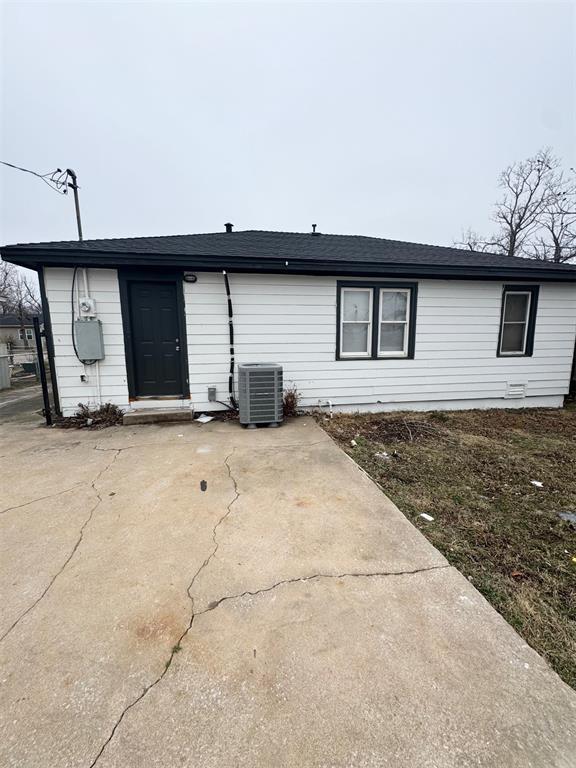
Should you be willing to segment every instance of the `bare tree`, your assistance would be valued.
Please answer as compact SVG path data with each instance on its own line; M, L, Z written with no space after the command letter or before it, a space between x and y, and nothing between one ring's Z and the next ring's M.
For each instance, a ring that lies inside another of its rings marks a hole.
M456 245L467 248L469 250L476 252L480 252L489 251L490 249L488 241L483 238L480 234L470 228L466 229L468 230L463 231L460 240L456 241Z
M21 336L26 347L29 345L24 331L25 327L30 325L32 317L41 313L41 303L38 296L36 283L26 274L7 262L0 261L0 314L11 314L17 317L19 326L22 331Z
M15 313L27 317L38 315L41 311L41 304L38 297L36 284L29 276L17 270L13 281L11 297L13 308Z
M503 171L499 180L499 186L504 192L503 196L497 204L493 219L500 226L494 240L507 255L520 255L526 252L527 246L538 231L541 219L551 202L554 177L560 162L550 154L550 150L542 150L533 157L510 166Z
M529 244L528 254L533 258L560 263L576 258L576 179L573 172L569 178L561 171L553 177L550 189L550 198L548 204L539 219L539 229L533 242Z
M15 271L15 267L13 265L0 260L0 315L7 314L11 311L11 303L12 289Z
M492 237L484 238L470 230L465 233L457 244L476 251L488 251L514 256L522 256L560 263L576 257L576 181L573 175L567 177L562 170L560 161L547 147L526 160L512 164L501 173L498 184L504 193L496 205L493 218L498 227Z

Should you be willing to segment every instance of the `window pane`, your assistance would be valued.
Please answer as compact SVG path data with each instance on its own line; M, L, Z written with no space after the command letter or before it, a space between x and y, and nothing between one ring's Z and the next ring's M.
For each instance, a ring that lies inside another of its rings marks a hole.
M525 294L516 294L506 293L506 299L504 317L504 322L525 322L528 308L529 296Z
M399 292L381 291L381 321L401 321L406 320L407 304L407 292Z
M404 349L404 337L406 330L406 324L402 323L382 323L380 327L380 352L391 352L396 351L401 353Z
M503 327L502 335L501 352L524 352L524 343L525 323L513 323L509 324L505 323Z
M342 329L342 347L341 351L344 353L368 353L368 323L344 323Z
M343 319L350 321L368 321L370 313L370 305L371 289L364 291L355 290L353 291L342 290L343 311Z

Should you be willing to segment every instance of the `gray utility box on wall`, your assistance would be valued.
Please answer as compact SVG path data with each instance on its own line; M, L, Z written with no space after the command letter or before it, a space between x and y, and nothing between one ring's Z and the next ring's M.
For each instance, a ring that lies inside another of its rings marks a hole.
M239 418L241 424L252 426L259 424L277 425L283 421L283 370L281 365L272 363L248 363L238 365L239 393Z
M74 333L78 357L83 361L95 361L104 359L104 349L102 327L100 320L94 319L79 319L74 321Z

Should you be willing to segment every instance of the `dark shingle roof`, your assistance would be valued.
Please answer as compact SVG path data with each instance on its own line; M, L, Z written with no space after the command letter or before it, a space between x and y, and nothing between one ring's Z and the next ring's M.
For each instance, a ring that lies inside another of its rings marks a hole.
M474 252L457 248L427 245L363 236L300 233L248 230L244 231L168 236L54 242L2 247L2 254L7 260L23 264L61 263L116 264L183 266L219 269L238 267L258 271L275 267L289 267L288 271L320 269L325 272L331 269L350 273L362 265L364 271L393 272L404 273L453 271L463 276L480 277L483 271L493 277L498 273L534 273L535 278L540 273L557 274L559 279L576 279L576 267L489 253Z
M0 327L21 327L20 319L17 315L13 314L5 314L0 316ZM24 317L24 326L32 326L32 316Z

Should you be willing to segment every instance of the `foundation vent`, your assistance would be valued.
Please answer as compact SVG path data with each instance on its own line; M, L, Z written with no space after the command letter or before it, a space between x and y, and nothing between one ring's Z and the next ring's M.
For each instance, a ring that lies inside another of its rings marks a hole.
M526 383L508 383L507 385L506 398L514 399L526 397Z

